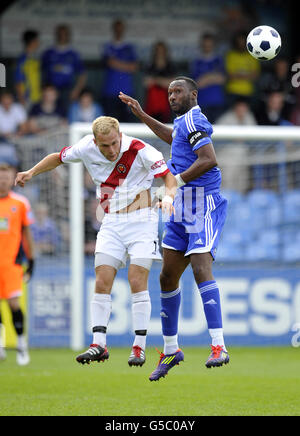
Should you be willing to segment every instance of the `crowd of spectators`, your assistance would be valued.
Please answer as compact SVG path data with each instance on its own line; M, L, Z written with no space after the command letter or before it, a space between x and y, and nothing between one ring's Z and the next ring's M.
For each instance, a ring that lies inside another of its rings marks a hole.
M143 95L142 103L146 112L165 123L172 122L173 117L168 104L168 85L176 76L184 74L193 78L199 84L198 102L202 110L212 123L222 125L284 125L291 124L300 125L300 95L291 83L291 68L290 61L284 57L278 56L273 62L261 63L252 57L246 50L246 38L247 32L239 30L231 35L230 47L225 51L221 50L217 33L204 33L199 37L198 52L193 59L188 59L186 71L182 71L173 59L167 41L156 41L153 46L150 58L147 64L140 62L135 45L126 41L126 26L123 21L117 20L112 23L111 40L106 43L99 58L99 70L102 74L100 95L96 95L89 84L87 68L79 53L72 45L72 35L70 26L62 24L55 29L54 44L40 55L40 34L34 30L27 30L23 35L23 52L16 61L15 68L13 89L4 89L0 96L0 153L10 153L15 159L14 139L26 135L42 134L77 121L84 122L91 122L100 115L109 115L118 118L120 122L136 122L128 107L119 100L118 95L120 91L136 97L136 75L142 76ZM40 236L46 232L51 238L41 243L41 250L55 251L60 246L59 237L52 238L53 224L45 215L48 211L43 203L37 211L41 218L36 225L35 234ZM94 234L97 230L97 225L92 218L87 217L86 224ZM87 253L92 252L90 241L87 240Z
M187 71L179 71L166 41L158 41L153 44L152 52L148 63L138 61L136 46L126 41L126 27L124 21L118 20L112 23L112 38L104 45L99 61L99 68L102 72L102 85L100 94L95 96L89 85L87 69L80 55L72 45L72 36L70 26L60 24L55 30L54 44L39 55L40 37L36 30L28 30L23 35L24 50L16 61L14 77L14 89L2 93L0 102L1 118L0 133L2 135L35 133L59 122L90 121L97 115L108 114L116 117L122 122L135 121L123 103L118 98L119 91L135 96L135 75L142 72L144 92L143 104L146 111L164 122L171 122L172 118L167 101L167 90L169 82L178 74L185 73L196 81L199 88L198 101L203 111L213 123L228 110L232 109L236 101L242 98L254 115L258 124L279 124L284 120L291 122L297 118L292 116L292 109L299 104L297 95L291 83L290 62L282 56L270 63L267 67L250 56L246 49L246 33L240 31L232 36L231 46L225 53L219 50L217 34L209 33L202 34L199 43L198 52L193 59L187 59ZM278 94L275 98L282 101L281 118L268 118L268 102L273 100L269 95ZM259 116L262 111L266 112L263 117Z
M0 106L0 133L1 137L39 133L63 123L71 123L77 121L89 122L99 115L105 114L117 117L122 122L136 121L126 106L117 98L120 91L135 97L136 74L142 74L143 104L146 112L164 122L171 122L172 118L167 99L167 88L171 80L179 74L188 75L196 81L199 89L198 100L200 107L212 123L222 120L226 123L230 122L230 117L223 117L226 112L235 110L236 102L241 102L248 107L248 115L260 125L278 125L286 123L298 124L299 97L291 83L291 72L289 60L281 56L267 65L259 62L249 55L246 49L246 33L240 31L232 36L231 47L225 52L219 51L217 34L204 33L199 40L198 54L192 59L187 60L186 72L178 69L166 41L158 41L154 43L148 63L138 61L136 46L126 41L126 27L123 21L119 20L112 23L112 38L104 45L99 61L99 71L102 71L101 82L101 92L96 96L89 85L87 68L80 55L72 45L72 36L70 26L60 24L55 30L54 44L39 55L40 37L36 30L28 30L23 35L24 50L16 61L14 76L14 89L4 90L1 95Z

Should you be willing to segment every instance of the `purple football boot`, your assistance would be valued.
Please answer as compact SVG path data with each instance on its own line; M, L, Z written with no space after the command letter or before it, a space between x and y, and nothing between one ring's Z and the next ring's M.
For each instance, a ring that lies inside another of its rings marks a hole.
M149 378L150 381L156 381L160 379L161 377L165 377L168 373L168 371L176 365L180 365L178 364L182 361L184 361L184 354L179 348L175 353L167 355L160 353L159 352L160 356L159 362L157 367L152 373Z

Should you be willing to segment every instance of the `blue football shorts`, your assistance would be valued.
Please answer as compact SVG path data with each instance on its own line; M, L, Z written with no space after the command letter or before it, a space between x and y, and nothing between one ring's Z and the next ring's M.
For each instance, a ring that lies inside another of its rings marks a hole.
M178 190L174 200L174 204L175 212L165 224L164 235L161 247L184 252L186 256L197 253L203 253L210 252L214 260L216 253L218 244L225 221L227 208L227 200L221 196L219 191L205 194L203 188L188 188Z

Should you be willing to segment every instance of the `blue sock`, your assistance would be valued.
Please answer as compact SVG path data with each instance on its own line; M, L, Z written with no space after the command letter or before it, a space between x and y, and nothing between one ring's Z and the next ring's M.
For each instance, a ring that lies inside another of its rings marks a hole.
M162 331L164 336L175 336L178 332L178 327L179 311L181 300L181 293L179 288L175 290L168 292L161 292L161 313Z
M216 281L206 281L198 284L198 288L203 302L204 310L207 322L208 329L217 329L222 328L222 317L221 310L220 295L218 287Z

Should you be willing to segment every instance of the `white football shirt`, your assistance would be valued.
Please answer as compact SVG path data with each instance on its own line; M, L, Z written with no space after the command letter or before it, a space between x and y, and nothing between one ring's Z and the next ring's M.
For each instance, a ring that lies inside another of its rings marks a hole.
M114 213L122 209L131 204L139 193L150 188L154 178L165 176L169 171L165 161L161 152L160 152L150 145L138 139L126 135L122 133L121 147L119 156L117 160L112 162L105 158L95 143L93 135L88 135L84 137L76 144L70 147L63 148L60 153L60 158L63 163L82 162L85 166L91 177L97 187L97 195L100 200L100 204L106 213Z

